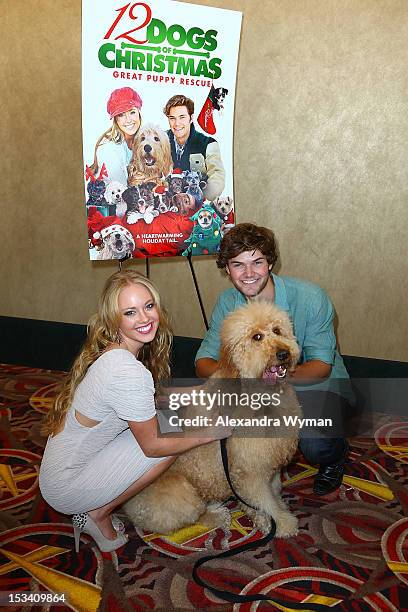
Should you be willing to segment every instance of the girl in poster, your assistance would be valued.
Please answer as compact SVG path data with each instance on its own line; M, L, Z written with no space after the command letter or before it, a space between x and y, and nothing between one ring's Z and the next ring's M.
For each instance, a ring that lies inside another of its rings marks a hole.
M94 161L90 169L94 175L105 165L110 181L116 181L124 185L127 185L127 169L132 156L132 149L134 138L139 130L141 123L141 115L142 99L136 91L128 86L112 91L107 104L107 111L112 123L111 127L100 136L95 145Z

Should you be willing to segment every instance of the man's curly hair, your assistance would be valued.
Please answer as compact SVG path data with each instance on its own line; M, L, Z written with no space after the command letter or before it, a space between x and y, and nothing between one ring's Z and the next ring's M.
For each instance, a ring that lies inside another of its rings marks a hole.
M228 261L244 252L259 250L266 258L268 262L273 267L277 260L278 256L278 250L276 241L273 233L270 229L250 223L242 223L237 225L225 234L220 244L220 250L218 253L216 262L219 269L225 269Z

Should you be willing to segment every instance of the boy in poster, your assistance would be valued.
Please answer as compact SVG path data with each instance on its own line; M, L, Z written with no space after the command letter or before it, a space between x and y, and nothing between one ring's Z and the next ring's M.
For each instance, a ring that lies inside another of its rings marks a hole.
M167 132L170 140L171 151L174 167L180 168L184 171L197 171L206 177L206 184L203 188L203 194L207 200L214 201L222 194L225 184L225 172L221 157L219 145L215 139L196 130L193 122L194 108L194 101L182 95L176 95L168 100L164 109L164 113L167 117L170 128Z

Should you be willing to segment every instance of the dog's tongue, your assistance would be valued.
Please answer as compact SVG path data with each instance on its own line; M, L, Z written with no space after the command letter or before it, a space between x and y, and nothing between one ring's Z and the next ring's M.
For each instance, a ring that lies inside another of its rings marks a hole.
M279 379L283 378L286 374L286 370L287 369L282 366L272 366L272 367L266 370L263 374L263 379L267 381L272 383L276 383L277 379Z

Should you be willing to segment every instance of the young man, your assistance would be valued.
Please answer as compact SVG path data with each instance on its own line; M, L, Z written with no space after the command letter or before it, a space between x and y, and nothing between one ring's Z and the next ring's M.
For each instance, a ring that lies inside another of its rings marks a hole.
M170 128L167 132L170 142L174 168L191 171L197 171L207 175L207 186L203 189L204 197L211 202L221 195L225 185L225 172L221 158L219 146L215 139L197 131L193 123L194 103L191 99L181 95L174 95L167 103L163 111L167 117Z
M278 255L274 236L271 230L248 223L243 223L230 230L223 238L217 258L217 266L226 271L234 287L223 292L219 297L213 311L209 329L196 356L196 372L199 377L209 377L217 368L220 345L220 327L227 314L245 304L247 300L260 298L269 300L288 313L293 324L296 338L301 350L301 358L292 377L294 383L320 382L324 379L347 379L348 375L341 357L336 348L336 340L333 327L333 307L326 293L319 287L309 282L294 278L277 276L271 272ZM309 462L321 465L314 481L314 493L321 495L334 491L341 485L348 446L344 438L301 438L299 445L302 452ZM298 394L305 411L309 405L313 411L318 405L329 411L343 412L349 408L348 400L335 393L309 390Z

